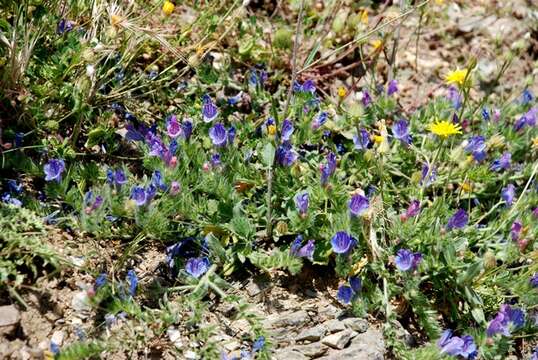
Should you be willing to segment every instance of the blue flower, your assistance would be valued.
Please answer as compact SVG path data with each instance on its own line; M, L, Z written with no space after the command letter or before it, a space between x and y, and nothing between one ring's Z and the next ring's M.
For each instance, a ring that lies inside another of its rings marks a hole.
M370 143L370 136L368 132L364 129L360 128L358 135L354 135L353 137L353 141L355 146L355 149L360 150L367 150Z
M529 281L532 287L537 288L538 288L538 272L535 272L531 277Z
M321 112L315 116L312 121L311 126L312 129L315 130L319 129L327 120L328 118L328 113L326 112Z
M305 81L302 85L298 82L296 81L293 86L294 91L296 92L309 93L314 94L316 91L316 87L314 81L309 79Z
M232 145L235 139L236 134L236 130L235 127L231 126L228 130L227 137L227 143L230 145Z
M387 95L390 96L397 92L398 90L398 85L397 80L394 79L390 81L387 88Z
M369 207L369 202L368 198L364 196L359 194L354 194L348 203L348 207L351 214L351 216L355 216L355 217L363 215L368 209Z
M448 92L447 99L451 102L454 109L457 110L461 107L463 99L458 90L455 86L451 86L448 88Z
M525 88L521 96L521 103L524 105L526 105L531 102L534 98L534 97L531 91L527 88Z
M399 249L396 255L395 259L396 267L401 271L412 271L416 270L418 266L422 261L422 254L418 252L414 253L407 249Z
M12 205L16 207L20 207L22 206L22 202L18 199L14 197L10 196L12 195L8 193L4 193L1 198L2 202Z
M192 258L188 260L185 266L185 269L188 274L196 278L200 278L201 276L207 272L210 266L210 262L208 258L206 257L201 257L197 258Z
M256 86L263 86L265 82L268 78L268 76L267 72L263 70L253 69L252 69L250 73L249 82L251 85Z
M474 340L471 335L466 335L461 338L457 336L452 336L452 330L445 330L442 334L440 338L437 343L438 347L441 349L441 353L453 356L461 356L466 359L475 359L478 353L476 343L475 345Z
M338 289L337 296L338 300L344 304L348 304L351 303L354 293L351 287L345 285L341 285Z
M466 147L465 148L466 151L472 153L473 156L476 161L479 162L485 159L486 155L486 144L485 139L484 137L479 135L480 136L475 136L471 137Z
M511 206L515 197L515 186L512 184L508 184L506 187L501 190L501 198L505 201L508 206Z
M136 274L134 270L133 271L132 269L127 272L127 280L129 284L129 292L131 296L134 296L136 293L137 288L138 284L138 279Z
M291 144L288 142L284 142L283 144L279 145L279 146L276 151L276 159L281 165L289 167L290 166L294 164L298 157L297 153L293 150Z
M183 130L180 123L177 120L177 119L176 115L171 115L167 121L166 124L167 133L169 137L174 139L181 135L182 135Z
M221 157L219 153L214 153L216 154L212 154L210 162L213 167L217 167L221 165Z
M303 239L302 235L298 235L292 244L290 248L290 253L294 256L298 257L302 257L310 259L312 262L314 252L315 250L315 244L314 240L308 240L306 245L305 243L305 245L301 247Z
M331 242L332 248L335 253L340 254L344 254L350 251L355 245L355 241L349 233L343 231L339 231L332 237Z
M16 148L20 148L23 144L23 139L25 135L24 133L20 132L16 132L14 141L15 145Z
M307 213L309 205L309 196L308 192L302 192L304 193L300 193L295 196L295 203L298 213L303 216Z
M252 352L255 353L260 350L265 346L265 337L263 336L259 336L254 342L252 346Z
M337 295L337 299L344 304L348 304L352 302L359 294L362 288L362 282L360 278L356 277L349 277L349 286L345 285L341 285L338 290Z
M465 210L460 208L454 214L449 220L447 225L447 229L449 230L456 229L460 229L466 226L468 222L468 215L466 211Z
M132 188L130 198L135 201L138 206L142 206L146 204L147 199L147 195L145 190L144 188L139 186L136 186Z
M321 168L321 182L323 186L327 183L329 177L335 172L336 168L336 156L333 152L329 152L326 157L327 163L322 165Z
M437 170L434 166L430 171L429 165L425 163L422 167L420 184L424 184L427 186L434 182L436 180L437 176ZM425 178L429 177L428 178L428 179Z
M225 128L221 123L216 123L209 131L209 135L212 141L213 145L218 146L222 146L226 145L227 139L227 132Z
M483 107L481 111L481 114L484 121L489 121L491 117L490 114L489 110L485 107Z
M107 281L107 274L105 273L100 273L95 280L94 287L96 290L106 285Z
M73 28L75 23L69 20L61 19L58 23L57 25L56 32L59 35L70 32Z
M122 169L117 169L114 174L114 178L115 184L119 187L127 183L127 179L125 173Z
M364 107L368 107L371 104L372 100L370 95L368 91L369 90L363 90L362 93L361 101Z
M394 138L395 138L408 145L411 143L411 136L409 133L409 126L408 122L404 119L402 119L398 121L392 126L392 131Z
M292 122L288 119L285 119L282 124L281 135L282 141L289 141L294 131L294 127Z
M509 152L504 152L499 159L494 160L491 164L490 169L494 171L498 172L502 170L506 170L510 168L511 164L511 153Z
M7 181L8 190L13 193L17 194L21 194L23 190L23 186L22 184L18 184L16 180L11 179Z
M156 170L152 175L152 179L151 181L153 185L163 191L166 191L167 187L168 188L163 179L162 174L159 170Z
M193 126L192 122L186 119L184 119L181 125L182 127L183 133L183 137L187 140L189 139L192 133L193 127Z
M202 101L202 109L203 121L207 123L208 123L214 120L218 115L218 108L213 102L210 96L206 94L206 95L203 96Z
M45 179L47 181L54 181L52 180L59 182L61 181L61 175L64 171L65 169L65 165L64 160L60 159L51 159L48 163L44 165Z
M524 325L525 321L525 316L524 312L520 309L512 309L510 305L506 304L502 304L500 309L496 316L489 324L486 332L487 336L491 337L497 334L501 334L507 337L511 336L511 331L516 330Z

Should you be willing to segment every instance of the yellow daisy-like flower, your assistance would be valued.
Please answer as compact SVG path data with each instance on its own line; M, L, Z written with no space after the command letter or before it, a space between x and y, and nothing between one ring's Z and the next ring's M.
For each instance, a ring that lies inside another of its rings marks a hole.
M162 10L165 15L168 16L172 14L175 8L175 5L171 2L167 0L168 1L165 1L162 7Z
M269 135L275 135L276 133L276 126L274 125L270 125L267 127L267 131Z
M462 191L467 192L471 192L472 188L472 186L471 182L467 181L464 181L461 185L461 187Z
M453 71L451 71L446 75L445 80L447 84L456 84L460 86L462 86L464 83L468 73L468 69L457 69Z
M429 125L429 130L434 134L438 136L446 138L452 135L462 134L460 125L453 123L449 121L444 120L442 121L437 121Z
M361 22L366 25L368 25L368 21L369 21L368 17L368 13L367 9L364 9L361 13L360 18Z
M377 39L376 40L372 40L371 43L371 44L374 48L374 50L378 50L383 44L383 42L381 40Z
M380 144L382 141L383 143L384 137L380 135L379 135L373 135L373 139L375 143Z
M536 150L538 150L538 136L532 139L532 148Z
M341 86L343 87L339 87L337 91L338 96L341 98L345 97L347 93L345 87Z

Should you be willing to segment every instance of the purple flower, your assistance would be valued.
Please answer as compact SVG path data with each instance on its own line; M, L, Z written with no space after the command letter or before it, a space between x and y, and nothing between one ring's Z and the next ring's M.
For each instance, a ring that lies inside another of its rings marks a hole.
M501 115L501 110L497 108L494 108L493 111L493 118L494 122L498 123L500 119Z
M298 213L303 216L307 213L309 205L309 196L308 192L302 192L304 193L297 194L295 197L295 203Z
M525 127L526 126L532 127L536 125L536 119L538 112L538 108L531 108L530 110L517 120L516 121L514 125L514 129L515 131L519 131Z
M127 272L127 279L129 283L129 292L131 296L134 296L136 292L138 284L138 279L134 270L133 271L132 269Z
M409 133L409 126L408 122L404 119L402 119L398 121L392 126L392 131L394 138L395 138L408 145L411 143L411 136Z
M229 145L232 145L235 139L236 134L236 130L235 127L231 126L228 130L227 137L227 141Z
M314 81L309 79L305 81L302 85L298 82L296 81L293 86L294 91L297 92L309 93L314 94L316 91L316 89Z
M313 254L315 250L315 244L314 240L308 240L306 244L305 245L301 247L303 239L302 235L298 235L292 244L290 248L290 253L295 256L298 257L304 257L310 259L312 262L313 256Z
M360 278L353 276L349 278L349 282L350 286L355 293L359 293L361 291L362 287L362 282Z
M206 95L203 96L202 101L202 109L203 121L207 123L211 122L212 121L217 117L218 113L218 109L214 103L213 102L210 96L206 94Z
M206 257L201 257L197 258L192 258L188 260L185 266L185 269L188 274L196 278L200 278L201 276L207 272L210 266L210 262L208 258Z
M44 165L45 181L53 181L53 180L59 183L61 180L61 175L64 171L65 169L65 165L64 160L60 159L51 159L48 163Z
M531 277L529 281L532 287L537 288L538 288L538 272L535 272Z
M368 209L369 207L369 202L368 198L364 196L359 194L354 194L348 203L348 207L352 216L356 216L355 217L363 215Z
M327 163L322 165L321 168L321 181L322 185L323 185L327 183L329 177L335 172L336 168L336 156L333 152L329 152L326 157L327 161Z
M226 145L227 139L227 132L225 128L221 123L216 123L209 131L209 135L212 141L213 145L218 146L218 147Z
M462 97L455 86L450 86L448 89L447 99L452 102L452 105L455 110L457 110L461 107L462 103Z
M13 193L17 194L21 194L23 190L23 185L16 182L18 181L11 179L7 181L8 190Z
M216 153L211 156L211 161L210 159L211 164L213 167L217 167L221 165L221 157L219 153Z
M312 121L311 126L312 130L316 130L318 129L327 121L328 117L328 113L326 112L321 112L315 116Z
M2 202L12 205L16 207L20 207L22 206L22 202L18 199L14 197L10 196L12 195L7 192L3 194L1 198Z
M364 107L368 107L371 104L372 100L370 95L368 91L369 90L363 90L362 93L361 101Z
M170 194L172 195L176 195L180 192L181 188L180 183L176 181L172 181L170 187Z
M511 206L515 197L515 186L512 184L508 184L506 187L501 190L501 198L505 201L508 206Z
M193 125L191 121L188 119L184 119L181 125L184 139L187 140L189 139L192 134Z
M449 220L447 225L447 229L449 230L456 229L460 229L466 226L468 222L468 215L466 211L465 210L460 208L454 214Z
M130 198L136 202L137 206L141 206L145 205L147 200L147 196L144 188L139 186L136 186L132 188Z
M72 31L73 28L75 23L74 22L69 20L61 19L58 23L57 25L56 32L59 35Z
M422 261L422 254L418 252L414 253L407 249L399 249L396 255L395 259L396 267L401 271L405 271L416 270L418 266Z
M412 200L407 209L405 213L405 217L408 218L412 217L417 216L420 211L421 208L420 203L418 200Z
M174 139L181 135L182 135L183 130L180 123L177 120L177 119L176 115L172 115L167 122L166 126L167 130L167 133L169 137Z
M510 305L506 304L502 304L500 309L496 316L489 324L486 332L488 337L492 337L497 334L501 334L507 337L511 336L511 330L515 330L523 326L525 321L525 316L524 312L520 309L512 309Z
M289 141L294 131L294 127L292 122L290 120L286 119L283 122L281 131L281 135L282 141Z
M105 273L101 273L96 277L94 285L94 289L96 290L104 286L107 282L107 274Z
M426 187L432 183L436 180L437 176L437 170L434 166L430 171L430 169L429 165L425 163L422 167L420 184L421 184L425 183Z
M262 70L252 69L250 73L249 82L252 86L256 86L258 85L263 86L264 82L267 81L268 76L266 71Z
M443 332L440 339L438 340L437 345L441 350L441 354L447 354L453 356L461 356L466 359L475 359L478 353L476 343L475 345L474 340L471 335L466 335L461 338L457 336L452 336L452 331L449 329Z
M506 170L510 168L511 164L511 153L509 152L504 152L499 159L494 160L492 163L490 167L491 170L498 172L502 170Z
M283 144L279 145L276 151L276 159L282 166L286 166L289 167L294 164L298 157L297 153L293 150L291 144L288 142L284 142Z
M532 354L530 359L528 360L538 360L538 346L537 346Z
M354 135L353 137L353 141L355 146L355 149L360 150L367 150L370 143L370 136L368 132L364 129L360 128L358 135Z
M486 145L485 138L482 136L473 136L469 141L468 145L465 148L466 151L472 153L472 154L474 158L477 162L480 162L485 159L486 155Z
M523 228L522 222L519 220L517 220L513 222L511 228L511 237L513 241L517 241L518 240L520 235Z
M123 170L121 169L117 169L114 174L114 180L116 185L120 187L128 182L125 174Z
M398 92L398 85L397 80L394 79L390 81L387 88L387 95L390 96L397 92Z
M343 231L339 231L332 237L331 242L332 248L334 252L338 254L342 254L346 253L351 250L355 246L355 242L351 235Z

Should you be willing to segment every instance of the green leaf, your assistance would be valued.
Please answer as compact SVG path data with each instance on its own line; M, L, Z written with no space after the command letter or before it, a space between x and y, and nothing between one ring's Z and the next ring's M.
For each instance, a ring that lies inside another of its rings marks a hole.
M271 167L274 161L275 154L275 150L274 146L270 143L268 143L263 147L262 158L264 163L267 167Z

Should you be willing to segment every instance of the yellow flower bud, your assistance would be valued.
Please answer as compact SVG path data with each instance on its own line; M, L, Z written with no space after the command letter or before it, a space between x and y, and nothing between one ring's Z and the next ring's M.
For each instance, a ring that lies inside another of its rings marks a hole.
M345 87L341 86L343 87L339 87L337 91L339 97L342 98L346 96L347 92L345 88Z
M167 0L166 0L163 5L162 10L165 15L168 16L172 14L175 8L175 5L171 2Z

